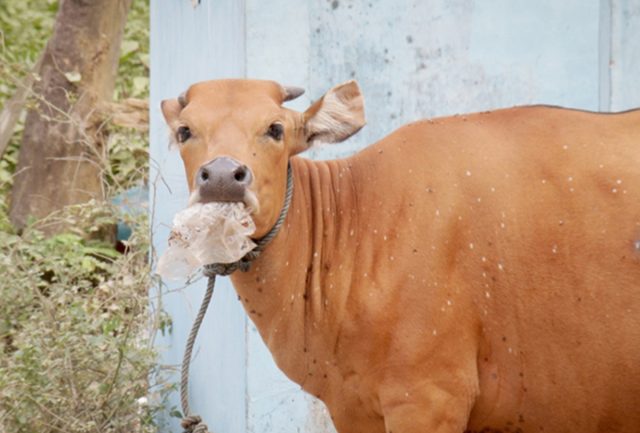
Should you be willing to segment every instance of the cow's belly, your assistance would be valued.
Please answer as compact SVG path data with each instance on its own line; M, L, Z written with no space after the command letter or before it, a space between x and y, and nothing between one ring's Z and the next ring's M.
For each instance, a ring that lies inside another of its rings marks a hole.
M612 383L606 389L595 387L584 392L567 383L551 383L543 378L535 381L524 390L520 383L500 382L498 398L483 397L483 388L469 420L467 432L538 432L557 433L566 432L601 433L610 432L631 433L640 431L640 412L636 409L640 403L638 396L640 392L618 382ZM488 377L483 380L494 380Z
M495 314L484 322L484 336L478 359L480 394L471 416L469 431L481 431L489 427L499 431L546 432L640 432L640 377L638 373L640 358L640 285L634 284L629 277L639 277L635 264L609 276L610 289L604 290L596 284L601 279L588 277L582 284L568 286L560 279L557 287L552 277L548 277L546 288L533 290L537 281L529 280L527 285L512 288L508 298L490 314ZM518 290L528 293L525 297L516 294Z

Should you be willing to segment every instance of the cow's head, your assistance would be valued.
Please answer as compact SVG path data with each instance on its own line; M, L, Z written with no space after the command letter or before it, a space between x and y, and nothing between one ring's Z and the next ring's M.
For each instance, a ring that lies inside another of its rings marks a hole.
M354 80L334 87L304 112L300 113L283 107L282 103L303 94L303 89L284 87L272 81L245 80L218 80L193 84L180 98L162 101L162 110L183 160L190 192L190 203L215 201L236 202L242 201L251 208L256 226L255 238L263 236L275 223L284 201L288 158L305 150L317 142L333 143L342 141L358 131L365 123L363 101L358 85Z

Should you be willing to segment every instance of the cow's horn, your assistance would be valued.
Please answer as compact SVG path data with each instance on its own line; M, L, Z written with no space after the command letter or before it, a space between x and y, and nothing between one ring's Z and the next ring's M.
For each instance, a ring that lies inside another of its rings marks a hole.
M284 92L283 102L289 101L295 99L303 94L305 91L303 88L291 86L283 86L283 94Z
M186 92L184 92L179 95L177 100L178 100L179 105L183 108L187 105L186 94Z

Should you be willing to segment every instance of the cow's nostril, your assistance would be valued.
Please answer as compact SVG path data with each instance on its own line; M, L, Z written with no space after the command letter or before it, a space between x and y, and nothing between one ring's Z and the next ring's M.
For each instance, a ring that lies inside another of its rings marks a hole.
M251 183L253 178L252 172L248 167L233 159L228 157L218 157L211 161L202 165L197 173L195 177L195 186L198 190L201 202L205 203L212 202L238 202L243 200L245 196L246 190Z
M242 166L235 171L234 175L234 179L238 182L242 182L246 179L247 175L247 171L246 167Z

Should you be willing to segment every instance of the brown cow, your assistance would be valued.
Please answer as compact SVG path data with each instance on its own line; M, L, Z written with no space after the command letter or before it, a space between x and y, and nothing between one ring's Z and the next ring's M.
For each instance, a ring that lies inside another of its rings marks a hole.
M253 207L257 238L273 227L283 205L288 160L294 169L294 195L285 226L247 273L235 272L232 282L280 368L293 380L325 402L340 433L508 432L640 432L640 110L609 115L547 107L525 107L411 123L348 159L317 162L294 156L316 142L340 142L364 125L363 99L355 81L336 86L302 114L280 106L297 92L268 81L224 80L194 84L181 99L163 101L163 112L176 137L193 197L203 200L248 200ZM213 173L225 186L218 197L201 195L203 170ZM245 194L230 198L223 190L239 190Z

